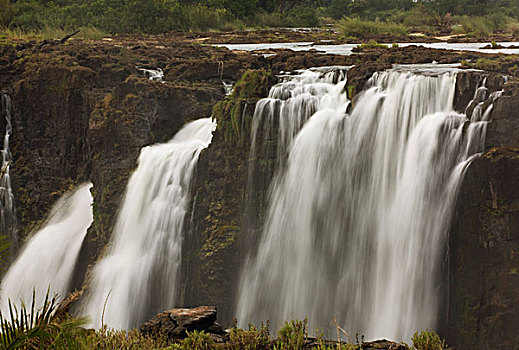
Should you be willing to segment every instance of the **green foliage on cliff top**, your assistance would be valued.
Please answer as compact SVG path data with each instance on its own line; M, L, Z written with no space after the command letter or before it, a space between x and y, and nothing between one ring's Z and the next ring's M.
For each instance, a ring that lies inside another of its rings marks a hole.
M216 104L213 108L212 115L217 121L217 128L222 132L227 143L240 147L244 146L250 134L252 121L253 111L252 105L260 98L267 96L270 84L271 71L261 70L246 70L234 87L233 93L224 100Z
M461 62L461 66L464 68L469 68L482 70L492 72L496 72L506 74L514 77L519 76L519 56L515 55L508 55L504 56L500 56L491 58L481 58L474 62L464 61Z
M232 98L240 98L244 99L251 98L259 98L264 97L268 94L269 84L269 80L271 76L271 72L261 69L257 70L247 70L238 81L234 87L234 90L232 94Z

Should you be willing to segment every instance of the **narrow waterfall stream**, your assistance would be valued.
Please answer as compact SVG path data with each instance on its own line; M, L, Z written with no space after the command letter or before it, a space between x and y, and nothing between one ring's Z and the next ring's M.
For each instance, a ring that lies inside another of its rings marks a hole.
M465 170L473 155L481 151L487 121L480 116L470 121L466 116L453 111L456 76L456 69L435 65L409 68L401 67L373 75L366 90L356 98L352 112L346 115L347 100L343 97L342 103L321 103L319 108L311 107L311 100L298 108L317 111L306 122L297 120L296 125L302 124L300 131L283 121L279 114L257 113L253 125L264 123L263 129L278 128L279 135L296 134L292 142L278 141L278 147L288 147L288 159L285 167L279 167L271 185L268 210L258 247L247 262L243 271L237 309L238 320L243 324L270 320L276 330L284 320L309 318L311 328L334 329L333 320L351 334L363 334L370 338L408 339L416 330L434 327L437 321L442 260L445 255L447 231L458 186ZM338 89L318 89L321 83L312 81L304 85L305 90L315 90L318 100L338 101L343 92L344 81L337 82ZM298 118L295 112L287 118Z
M176 287L181 256L182 240L182 231L192 174L201 151L210 144L216 123L208 117L187 124L168 143L155 145L143 148L138 161L138 167L129 180L114 229L109 250L104 258L94 268L91 290L84 307L84 315L90 317L92 327L100 327L104 315L104 323L113 328L122 329L136 327L157 313L175 306L177 291Z
M5 131L1 153L0 184L0 234L10 236L12 244L16 244L18 240L16 236L16 214L14 202L14 197L11 186L10 171L11 155L9 145L9 140L12 132L11 119L11 100L9 96L5 94L0 94L0 118L5 118Z
M2 314L8 315L8 302L9 298L16 306L21 299L30 306L34 290L36 298L36 306L42 306L47 290L52 298L56 293L63 299L69 291L69 285L82 243L93 219L92 206L93 199L90 193L91 183L78 187L74 192L66 194L60 198L51 210L45 225L29 239L4 277L0 286L0 299Z

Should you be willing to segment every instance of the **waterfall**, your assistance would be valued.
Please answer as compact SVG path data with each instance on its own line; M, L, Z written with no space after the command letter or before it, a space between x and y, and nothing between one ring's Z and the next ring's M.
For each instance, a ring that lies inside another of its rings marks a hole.
M12 133L11 118L11 100L9 96L5 94L0 94L0 116L5 118L6 125L3 146L1 153L0 186L0 234L4 234L10 237L12 243L17 243L16 230L17 223L14 202L14 197L11 186L10 173L11 154L9 147L9 139Z
M91 290L84 307L84 315L90 317L92 326L100 327L104 315L104 323L113 328L124 329L138 326L149 317L175 305L177 291L176 288L181 256L182 232L191 179L194 167L202 150L210 144L216 124L209 117L186 124L168 143L145 147L141 151L137 168L129 180L114 229L109 250L106 255L94 268Z
M66 296L69 291L69 285L82 243L93 219L91 206L93 201L90 191L92 184L84 184L71 193L65 194L52 208L44 226L31 237L25 245L3 279L0 288L0 299L2 314L9 314L7 305L9 299L16 304L21 300L30 306L34 290L36 299L36 305L41 306L45 298L47 290L52 298L56 293L62 298Z
M266 198L264 189L268 188L271 176L275 169L284 168L286 162L288 149L294 138L308 119L318 110L325 106L332 106L345 112L348 100L344 92L346 74L350 67L342 66L334 66L330 67L321 67L297 71L293 74L284 74L279 76L279 83L272 87L267 98L258 101L255 108L252 125L251 146L249 159L247 214L251 227L256 227L264 213L262 212ZM248 246L256 247L255 237L248 237Z
M296 75L281 75L279 83L272 87L267 98L261 99L256 105L253 119L252 132L252 144L250 158L264 157L271 153L275 153L278 161L283 162L286 157L287 148L304 123L322 106L331 106L344 107L348 99L341 93L344 88L346 73L349 67L322 67L306 70L296 71ZM277 146L275 151L269 149L269 145L274 138Z
M481 151L487 121L482 118L470 120L464 115L453 111L456 76L455 68L433 66L400 67L373 75L366 90L355 99L351 114L346 113L347 104L321 103L287 146L288 154L286 167L279 167L271 183L268 210L257 249L246 262L242 275L237 310L238 320L242 323L270 320L276 329L285 320L308 318L313 328L331 329L333 319L351 334L363 334L370 338L408 339L416 330L434 327L437 322L442 259L445 255L448 227L456 193L465 169L476 152ZM279 129L280 135L295 130L280 120L255 121ZM335 101L342 90L326 89L316 94L320 100ZM309 90L320 83L310 82L303 88ZM296 120L301 115L288 115Z

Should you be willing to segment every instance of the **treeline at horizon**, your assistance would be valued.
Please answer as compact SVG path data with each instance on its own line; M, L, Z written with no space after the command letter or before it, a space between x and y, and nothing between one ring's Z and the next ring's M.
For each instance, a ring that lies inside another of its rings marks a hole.
M387 24L386 31L393 30L397 34L418 30L428 32L441 32L445 34L456 32L483 36L508 30L519 31L517 21L519 17L519 0L334 0L53 0L0 0L0 30L7 32L34 33L52 30L69 31L82 28L97 34L162 33L174 31L234 31L249 28L338 26L345 36L362 36L362 31L377 33L375 27L359 28L349 31L348 26L362 26L370 23Z

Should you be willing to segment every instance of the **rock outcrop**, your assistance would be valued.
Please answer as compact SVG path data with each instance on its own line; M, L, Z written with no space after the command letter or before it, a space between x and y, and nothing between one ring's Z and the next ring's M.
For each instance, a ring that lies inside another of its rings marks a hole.
M198 331L204 331L217 337L225 335L225 332L221 326L215 322L217 313L215 307L207 306L199 306L201 307L191 308L173 309L165 311L157 315L149 321L143 324L140 328L140 332L145 335L157 337L164 334L168 339L173 341L185 338L189 332Z
M488 126L486 144L487 152L474 160L468 169L460 191L449 237L448 312L447 338L449 343L457 349L519 349L519 253L519 149L518 118L515 109L519 102L519 87L513 83L505 85L504 95L496 101L491 117L492 121Z

